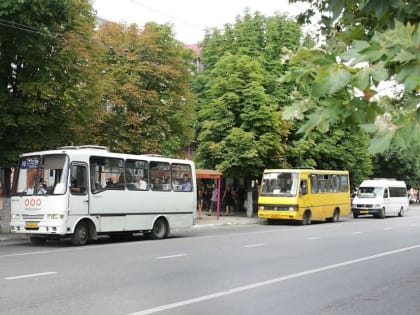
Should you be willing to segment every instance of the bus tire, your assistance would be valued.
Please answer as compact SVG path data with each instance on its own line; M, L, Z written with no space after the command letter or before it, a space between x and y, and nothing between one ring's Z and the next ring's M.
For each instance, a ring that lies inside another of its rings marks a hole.
M151 231L150 232L150 237L153 239L162 239L167 237L168 233L168 225L165 219L163 218L158 218L155 222Z
M303 215L301 222L301 225L310 225L311 223L311 213L308 209Z
M81 222L76 226L76 228L72 236L71 241L73 245L80 246L86 245L88 240L89 240L89 229L88 224Z
M405 215L404 208L405 207L401 207L401 208L398 214L399 217L403 217Z
M379 215L380 218L383 219L384 219L386 215L385 208L386 207L383 207L380 212Z
M338 222L340 219L340 211L337 207L334 211L333 217L331 218L331 222Z
M41 245L45 243L47 239L46 237L32 236L30 236L30 240L33 245Z

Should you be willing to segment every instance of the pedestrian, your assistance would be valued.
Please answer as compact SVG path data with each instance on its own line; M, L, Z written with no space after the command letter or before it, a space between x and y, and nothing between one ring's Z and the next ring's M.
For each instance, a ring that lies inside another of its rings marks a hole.
M210 206L209 211L207 215L210 216L211 216L213 210L217 210L218 194L218 192L216 184L212 184L212 190L210 202Z
M233 215L233 210L235 202L234 201L232 194L232 187L231 185L227 185L222 198L222 202L225 206L226 214L226 216L231 215Z
M202 217L202 211L205 207L207 199L207 194L206 187L203 185L202 185L199 190L198 197L199 202L198 209L198 219L201 219Z

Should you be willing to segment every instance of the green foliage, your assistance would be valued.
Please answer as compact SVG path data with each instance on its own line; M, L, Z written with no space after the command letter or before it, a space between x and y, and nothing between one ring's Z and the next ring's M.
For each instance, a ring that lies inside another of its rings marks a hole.
M90 129L86 127L94 121L97 110L98 94L101 89L97 74L95 43L92 38L95 16L88 0L48 1L43 0L23 1L11 1L5 0L0 3L0 84L0 103L2 115L0 115L0 159L1 163L14 162L19 154L26 151L45 149L75 142L79 143L90 137Z
M373 177L380 178L395 178L399 180L404 180L408 186L416 188L420 186L420 160L416 154L410 150L406 151L397 150L396 148L385 152L376 154L373 159L374 164Z
M284 51L297 51L301 33L297 24L282 16L265 17L258 13L252 14L246 11L244 16L237 18L234 25L226 25L223 32L216 29L208 32L203 42L202 61L205 67L204 72L197 75L193 84L194 90L197 94L197 102L198 120L196 124L199 145L195 157L197 164L201 167L214 168L221 171L227 176L259 177L262 169L266 167L287 167L285 142L291 125L281 119L282 104L288 101L287 91L279 85L277 79L286 69L282 61Z
M294 56L289 59L291 71L282 77L282 82L287 82L296 88L292 94L291 107L285 111L284 119L307 119L301 130L308 133L315 129L326 133L331 126L338 123L355 130L361 126L373 136L369 149L373 153L382 152L392 146L405 150L409 149L418 151L417 140L420 136L419 120L420 112L419 104L420 78L420 49L420 31L418 23L420 18L420 3L416 1L379 1L375 0L353 1L330 0L313 2L308 0L312 4L311 8L301 16L301 21L306 22L317 12L321 13L320 27L327 40L324 49L309 49L303 48ZM393 95L377 90L384 81L396 84L387 90L393 91Z
M152 23L147 24L141 32L136 25L125 26L113 23L104 23L98 31L97 35L106 52L103 57L106 65L103 77L105 84L105 91L103 102L107 109L103 114L99 127L98 138L101 144L108 146L113 150L136 153L150 152L173 156L180 153L183 146L188 145L193 137L192 127L193 115L193 98L189 90L190 61L193 59L191 51L187 51L180 42L176 41L169 26Z
M363 180L369 177L372 173L372 164L371 155L368 153L367 148L369 142L369 138L367 134L361 130L357 132L343 129L336 125L328 131L324 133L317 131L313 131L305 137L300 136L296 134L294 139L291 140L289 156L291 166L299 168L312 167L319 169L324 169L347 170L350 172L350 178L352 186L357 186Z

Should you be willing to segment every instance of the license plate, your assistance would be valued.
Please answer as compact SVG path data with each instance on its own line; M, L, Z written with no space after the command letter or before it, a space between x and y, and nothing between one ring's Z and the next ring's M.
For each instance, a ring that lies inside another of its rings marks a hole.
M34 222L28 222L25 224L25 228L28 229L37 229L39 228L38 223Z
M360 214L366 214L370 211L367 210L360 210Z

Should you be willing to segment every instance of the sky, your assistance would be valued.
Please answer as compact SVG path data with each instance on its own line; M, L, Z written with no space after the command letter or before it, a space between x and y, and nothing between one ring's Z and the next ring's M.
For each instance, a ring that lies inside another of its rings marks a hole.
M235 19L238 15L242 16L245 8L249 8L252 12L258 11L267 16L271 16L277 13L281 14L285 13L293 17L303 10L306 6L301 3L289 5L288 0L210 0L204 1L182 0L93 0L93 6L97 13L97 16L103 19L115 22L128 24L135 23L141 28L146 23L152 21L161 24L169 23L173 25L173 29L176 38L186 44L194 44L203 40L206 28L217 28L222 29L224 24L229 23L234 23Z

